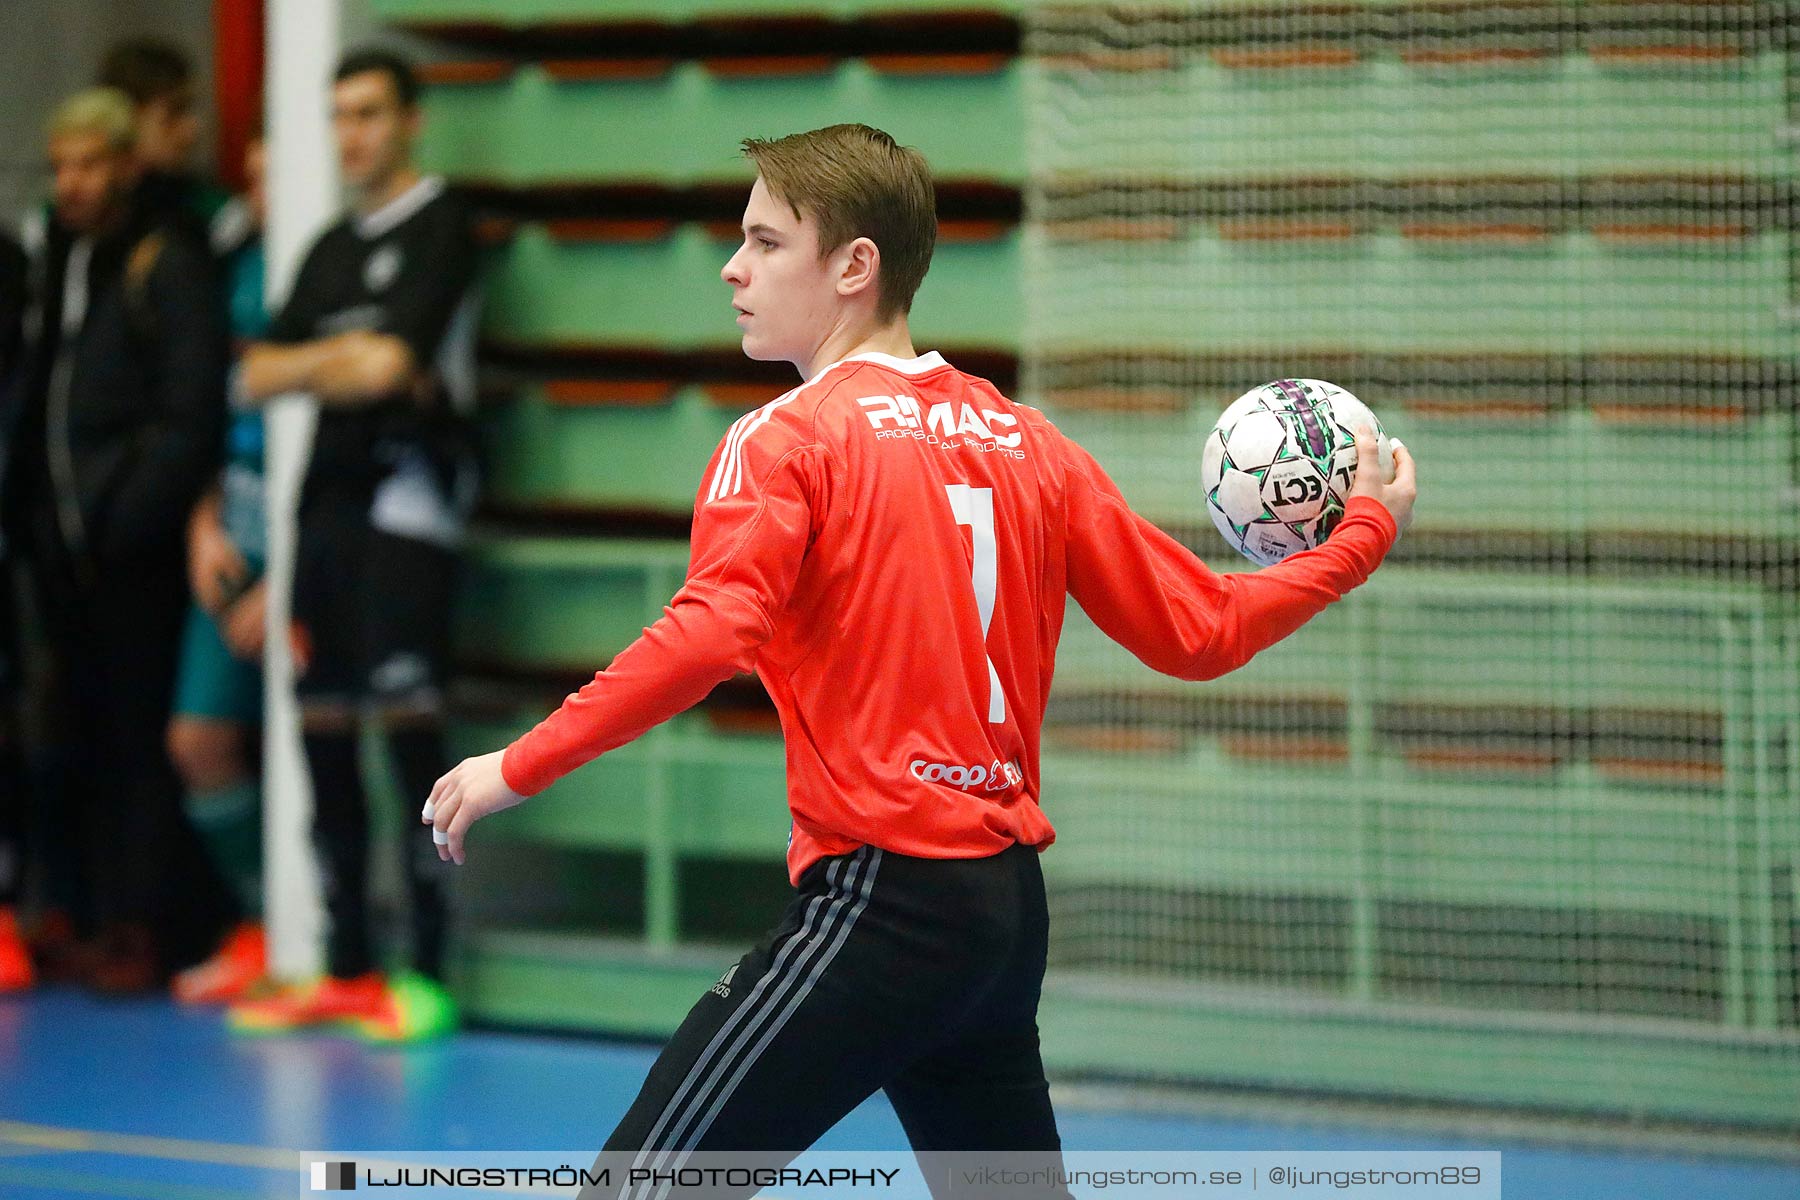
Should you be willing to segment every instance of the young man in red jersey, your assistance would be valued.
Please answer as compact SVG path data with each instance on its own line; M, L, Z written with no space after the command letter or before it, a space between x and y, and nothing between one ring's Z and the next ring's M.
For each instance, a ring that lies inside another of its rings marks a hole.
M886 1091L916 1151L1059 1151L1034 1020L1046 961L1047 911L1037 856L1055 837L1040 800L1039 738L1068 593L1103 630L1154 669L1189 680L1213 678L1240 666L1368 577L1410 517L1415 488L1411 457L1396 443L1397 479L1382 483L1371 438L1361 439L1356 490L1328 543L1260 572L1221 576L1129 508L1099 465L1040 414L912 344L906 315L935 243L934 194L923 158L872 128L845 125L744 146L759 171L743 220L744 242L723 270L748 356L793 362L806 382L733 424L699 484L688 579L656 623L550 717L503 751L465 761L437 782L424 808L442 857L463 863L468 828L692 705L733 672L755 670L773 698L784 729L792 826L787 859L795 894L781 922L694 1005L605 1147L601 1161L669 1171L705 1151L755 1152L785 1162L878 1088ZM625 1188L631 1197L667 1195L661 1185Z

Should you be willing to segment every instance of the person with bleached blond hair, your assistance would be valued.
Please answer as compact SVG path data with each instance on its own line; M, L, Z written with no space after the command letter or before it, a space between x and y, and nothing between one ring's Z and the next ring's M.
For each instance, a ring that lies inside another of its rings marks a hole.
M163 746L178 643L188 599L183 551L186 516L217 468L224 421L228 342L224 311L208 249L191 231L136 202L135 121L130 100L116 89L92 88L72 95L55 109L46 129L52 200L25 222L30 296L19 381L9 405L3 528L28 577L40 642L48 648L49 686L40 697L49 734L38 758L48 910L40 942L48 975L71 975L108 992L155 988L215 939L229 898L181 813L181 789Z

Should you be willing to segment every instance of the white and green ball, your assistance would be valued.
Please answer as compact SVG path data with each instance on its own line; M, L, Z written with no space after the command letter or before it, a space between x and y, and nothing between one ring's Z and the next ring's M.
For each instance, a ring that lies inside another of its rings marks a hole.
M1227 543L1254 562L1266 566L1322 542L1341 519L1356 469L1355 430L1364 424L1377 433L1379 461L1386 481L1394 477L1391 443L1375 415L1351 393L1325 380L1283 379L1258 386L1237 399L1222 414L1208 438L1202 454L1202 480L1207 510Z

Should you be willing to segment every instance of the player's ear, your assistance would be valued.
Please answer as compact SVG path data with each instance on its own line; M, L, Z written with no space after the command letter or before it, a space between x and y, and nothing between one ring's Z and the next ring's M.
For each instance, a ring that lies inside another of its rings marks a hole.
M875 243L868 237L857 237L847 244L833 256L840 264L837 279L837 293L847 298L870 291L876 287L880 264L880 252Z

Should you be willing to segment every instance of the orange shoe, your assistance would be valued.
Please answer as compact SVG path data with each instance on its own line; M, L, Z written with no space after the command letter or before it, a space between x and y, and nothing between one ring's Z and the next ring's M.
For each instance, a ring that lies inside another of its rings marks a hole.
M266 971L266 940L261 924L246 921L235 927L214 954L203 962L180 972L173 981L172 990L177 1002L196 1005L231 1003L244 998L249 989L263 977Z
M376 971L348 979L326 976L310 984L286 988L265 999L243 1001L228 1008L227 1023L234 1031L247 1034L272 1034L319 1026L346 1025L354 1028L364 1020L381 1017L386 1012L386 987L383 977Z
M33 965L24 940L18 928L13 909L0 905L0 994L19 992L31 988L36 980Z

